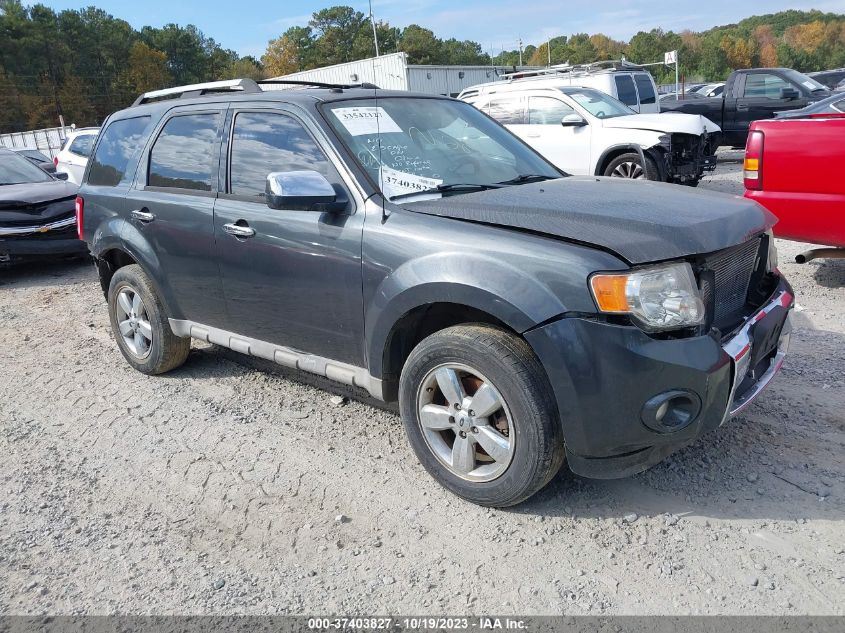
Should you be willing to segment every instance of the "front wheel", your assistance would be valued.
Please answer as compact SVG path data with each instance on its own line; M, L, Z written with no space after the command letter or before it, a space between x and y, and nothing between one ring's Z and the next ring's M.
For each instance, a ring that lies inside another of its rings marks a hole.
M620 155L614 159L605 167L604 175L610 177L634 179L646 179L656 181L661 180L659 171L655 162L648 156L642 156L645 160L644 166L639 153L631 152Z
M564 449L555 400L543 368L525 341L502 329L486 325L464 325L447 328L426 338L412 351L403 368L400 383L400 409L411 446L424 467L441 485L462 498L484 506L503 507L516 504L528 498L548 483L563 464Z

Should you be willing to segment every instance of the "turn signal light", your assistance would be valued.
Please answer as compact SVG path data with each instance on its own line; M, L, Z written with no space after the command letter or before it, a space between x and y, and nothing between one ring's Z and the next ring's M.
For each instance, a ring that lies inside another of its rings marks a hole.
M78 237L81 241L84 239L83 226L84 201L82 197L77 196L75 202L75 210L77 230Z
M757 130L753 130L749 134L746 146L746 150L744 162L744 185L746 189L753 190L758 190L762 189L763 148L764 142L764 132Z
M599 274L591 277L590 282L596 301L600 310L607 313L625 313L629 311L629 305L626 296L626 287L628 280L628 275L605 275Z

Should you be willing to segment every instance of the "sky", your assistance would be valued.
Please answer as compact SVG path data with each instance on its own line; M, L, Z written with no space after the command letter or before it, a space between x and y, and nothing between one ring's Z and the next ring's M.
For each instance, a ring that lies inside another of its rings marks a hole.
M581 32L591 33L602 32L616 39L627 40L638 31L659 27L665 30L704 30L714 26L734 23L746 17L789 9L817 9L828 12L845 13L845 0L757 0L753 2L732 0L619 0L597 6L587 0L535 0L528 4L511 0L373 0L373 11L377 20L385 20L393 26L403 27L415 23L431 29L439 37L475 40L480 43L485 52L516 49L519 38L526 44L539 44L550 37ZM369 11L366 0L328 0L313 2L302 0L239 0L235 2L214 2L190 0L82 0L40 1L56 10L69 8L76 9L94 5L138 28L145 25L162 26L167 23L194 24L224 47L245 55L260 57L270 39L277 37L291 25L305 25L313 12L337 4L345 4L365 13Z

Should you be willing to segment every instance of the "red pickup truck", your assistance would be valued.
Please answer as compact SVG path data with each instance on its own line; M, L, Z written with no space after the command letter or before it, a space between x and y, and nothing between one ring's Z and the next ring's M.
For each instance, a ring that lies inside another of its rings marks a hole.
M776 235L783 238L835 247L807 251L796 258L800 264L816 257L845 257L845 123L845 114L822 114L789 118L755 121L750 126L744 163L745 196L759 202L780 219L773 229Z

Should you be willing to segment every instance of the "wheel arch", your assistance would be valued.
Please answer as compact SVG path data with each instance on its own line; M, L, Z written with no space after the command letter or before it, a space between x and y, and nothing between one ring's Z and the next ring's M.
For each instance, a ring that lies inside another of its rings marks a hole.
M627 143L613 145L605 149L596 163L594 175L599 176L603 176L605 170L611 161L619 156L629 152L637 153L643 156L643 148L637 144Z

